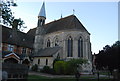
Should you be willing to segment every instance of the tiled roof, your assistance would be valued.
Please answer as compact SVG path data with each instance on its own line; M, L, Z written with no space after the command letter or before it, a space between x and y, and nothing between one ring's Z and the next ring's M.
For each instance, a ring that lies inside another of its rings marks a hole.
M34 55L34 57L50 57L56 53L62 48L60 47L49 47L51 48L47 48L39 50L37 54Z
M12 28L7 28L9 27L2 26L2 42L5 43L6 43L19 46L24 47L33 48L34 38L34 36L31 36L26 33L24 33L20 31L13 31Z
M62 18L58 20L56 20L52 22L48 23L44 25L45 32L43 33L47 33L45 34L50 33L62 30L67 30L71 29L72 30L76 29L80 31L83 31L84 33L84 31L88 33L89 34L90 34L82 24L77 18L75 15L72 15L68 16L64 18ZM28 34L33 35L35 34L36 28L32 29L28 32Z
M8 51L2 51L2 58L5 58L5 56L10 54L14 52ZM21 59L22 59L26 56L23 54L13 53L15 54Z

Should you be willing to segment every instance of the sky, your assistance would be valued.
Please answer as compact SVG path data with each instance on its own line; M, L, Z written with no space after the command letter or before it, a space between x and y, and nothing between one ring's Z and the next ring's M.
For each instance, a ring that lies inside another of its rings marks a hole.
M56 2L52 1L54 2L45 2L46 14L46 23L56 20L60 19L62 13L62 17L65 17L73 14L73 9L75 10L74 14L84 26L89 32L91 34L90 36L92 48L92 53L98 53L100 49L101 51L105 45L111 45L117 41L118 39L118 2L73 2ZM27 30L26 28L24 32L26 32L30 29L35 28L37 25L38 15L41 8L43 2L35 1L36 2L32 1L33 2L29 1L23 2L16 1L18 5L17 7L12 7L12 10L14 14L15 18L20 18L25 22L25 26L27 26Z

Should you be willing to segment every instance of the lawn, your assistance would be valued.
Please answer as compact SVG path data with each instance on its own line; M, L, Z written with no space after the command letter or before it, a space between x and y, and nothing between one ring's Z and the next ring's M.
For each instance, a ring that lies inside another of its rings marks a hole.
M50 78L41 76L33 75L29 75L28 77L28 81L76 81L76 79L74 78ZM97 79L93 79L90 77L83 77L79 80L82 81L98 81ZM99 80L100 81L111 81L113 80L107 79L103 79L103 78Z

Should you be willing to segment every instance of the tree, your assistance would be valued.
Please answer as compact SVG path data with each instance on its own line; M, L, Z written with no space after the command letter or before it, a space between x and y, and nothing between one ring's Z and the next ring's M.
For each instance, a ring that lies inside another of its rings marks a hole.
M119 60L120 56L119 52L120 48L120 41L118 41L111 46L107 45L104 47L103 46L103 50L99 51L99 52L96 56L95 65L96 63L96 68L100 70L101 69L107 69L112 72L114 69L119 69L120 71L120 58Z
M5 24L3 25L13 26L13 22L16 20L14 16L13 15L12 10L11 12L10 6L12 6L16 7L18 5L12 1L14 0L7 0L9 1L4 2L6 1L2 1L2 10L1 8L0 12L2 12L2 19L1 23ZM24 21L23 20L22 21L20 17L18 20L17 18L18 22L18 25L17 23L18 26L17 25L18 29L19 30L23 29L21 28L26 28L26 27L22 25L24 25Z

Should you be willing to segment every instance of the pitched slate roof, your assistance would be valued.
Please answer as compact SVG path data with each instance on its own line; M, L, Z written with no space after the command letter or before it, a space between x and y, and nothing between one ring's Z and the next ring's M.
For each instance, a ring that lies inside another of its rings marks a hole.
M49 47L51 48L47 48L39 50L38 53L33 55L35 57L50 57L56 53L62 48L60 47Z
M31 36L26 33L25 33L18 31L13 31L12 28L7 28L9 27L2 26L2 42L5 43L6 43L19 46L24 47L33 48L34 38L34 36Z
M44 25L45 33L44 31L45 34L54 32L62 30L67 30L71 29L72 30L76 29L81 31L86 32L89 34L90 34L78 19L75 15L72 15L68 16L64 18L62 18L58 20L48 23ZM33 28L35 29L31 29L29 32L28 30L28 34L32 35L36 34L35 33L36 28Z

